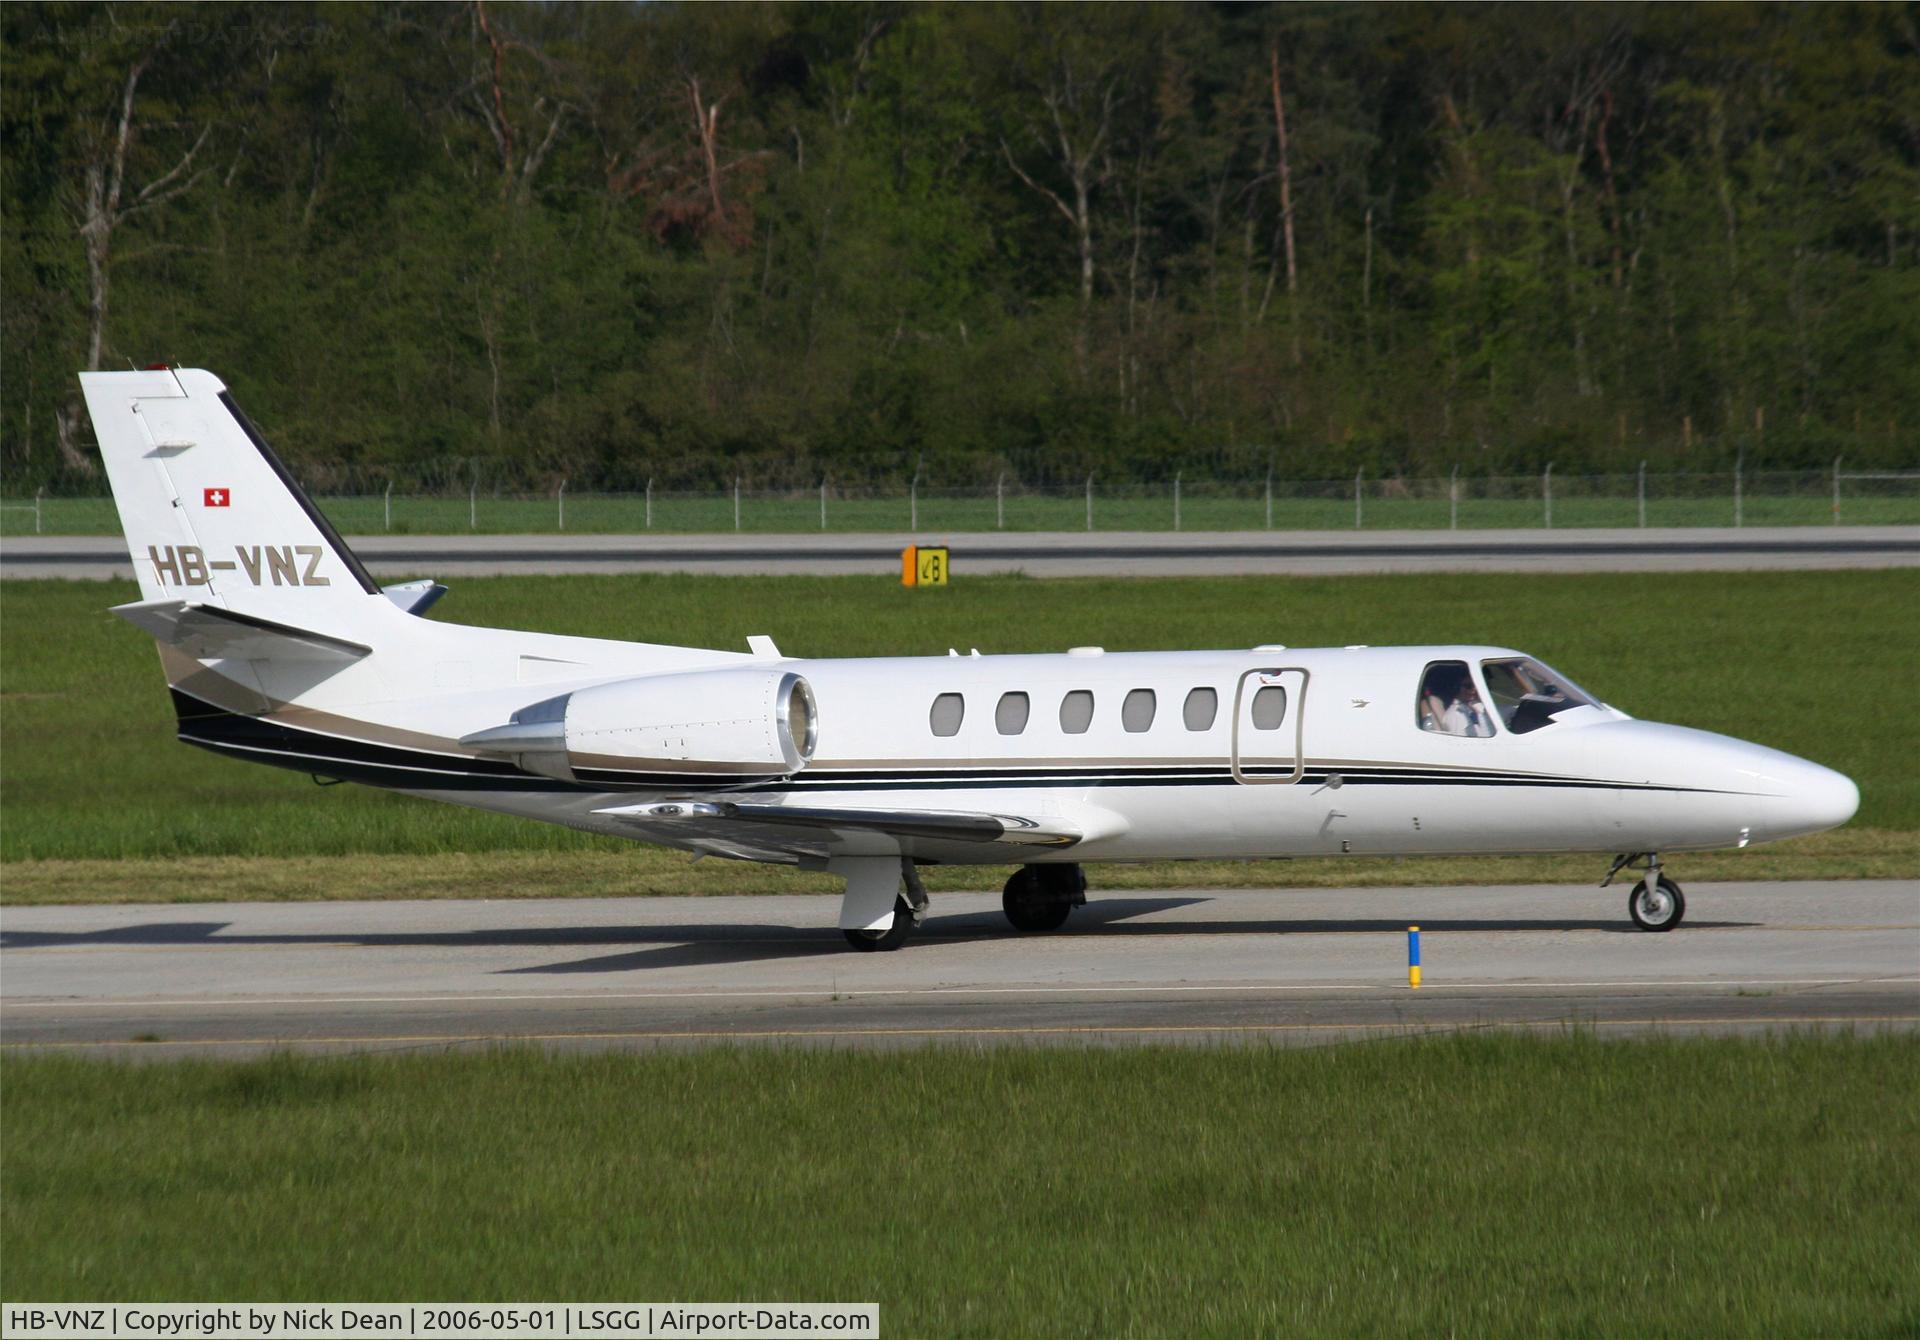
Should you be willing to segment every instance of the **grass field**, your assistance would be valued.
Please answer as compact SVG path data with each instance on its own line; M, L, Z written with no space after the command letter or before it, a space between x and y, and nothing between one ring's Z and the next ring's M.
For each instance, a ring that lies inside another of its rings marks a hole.
M1920 771L1911 766L1911 736L1883 716L1920 657L1920 574L1901 572L1059 581L967 577L949 589L909 592L882 578L583 577L482 579L459 583L435 614L503 626L736 647L751 633L772 633L790 654L943 654L949 645L1016 652L1098 642L1113 649L1469 640L1515 645L1534 652L1625 710L1772 744L1844 770L1862 785L1862 811L1850 829L1796 846L1729 855L1697 868L1762 878L1775 860L1798 872L1920 874ZM180 746L149 640L104 611L136 596L130 583L0 583L0 899L78 898L93 879L100 897L124 896L131 880L109 880L99 867L43 864L182 857L414 857L515 852L552 861L521 866L532 892L557 871L573 892L694 891L712 877L743 889L767 874L712 862L690 877L679 858L565 830L349 787L319 789L299 774L245 765ZM1279 867L1152 866L1117 878L1179 881L1335 882L1379 878L1382 866L1301 862ZM1490 879L1504 868L1484 862L1395 865L1395 879ZM388 865L351 858L334 864L337 897L370 891ZM1515 862L1511 879L1549 867Z
M690 1055L551 1057L530 1052L148 1065L11 1057L4 1060L6 1298L54 1300L749 1299L879 1301L885 1335L1912 1335L1919 1326L1920 1040L1892 1036L1601 1043L1578 1033L1546 1037L1469 1035L1323 1050L944 1051L891 1054L714 1050Z
M1175 530L1172 492L1162 489L1096 493L1090 528L1084 493L1009 495L999 507L991 493L923 494L912 508L907 497L829 498L824 528L818 495L745 495L737 519L731 494L656 494L650 512L644 495L568 494L563 505L554 497L393 497L334 497L320 500L330 519L347 535L576 532L580 533L835 532L906 531L916 523L921 534L975 531ZM1516 497L1462 497L1456 516L1445 498L1365 497L1359 519L1363 529L1445 529L1456 520L1462 529L1540 528L1548 522L1538 490ZM1263 530L1270 523L1264 498L1258 486L1232 493L1189 490L1181 498L1179 530ZM1810 486L1789 496L1747 496L1740 519L1745 526L1824 526L1833 524L1831 492L1817 476ZM1357 520L1352 494L1336 486L1324 497L1274 497L1270 525L1277 530L1353 529ZM1557 496L1551 522L1555 528L1634 527L1640 523L1637 501L1630 493L1617 496ZM118 516L106 498L46 498L38 522L46 534L120 534ZM1719 497L1649 497L1645 517L1649 527L1733 526L1737 521L1731 492ZM1843 499L1842 520L1849 525L1920 524L1920 487L1904 485L1908 495L1852 496ZM0 502L0 536L36 533L31 499Z

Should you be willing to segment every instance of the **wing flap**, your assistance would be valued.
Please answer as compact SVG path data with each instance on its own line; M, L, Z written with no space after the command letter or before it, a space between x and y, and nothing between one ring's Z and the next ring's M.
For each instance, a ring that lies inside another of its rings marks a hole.
M159 640L201 660L234 659L263 659L345 665L371 654L368 646L333 636L215 607L176 600L141 601L112 608L112 612Z
M959 811L849 809L722 801L671 800L599 809L596 814L645 826L664 825L723 829L730 823L756 827L771 825L828 832L881 834L889 837L1021 846L1064 847L1078 843L1084 834L1075 826L1059 820Z

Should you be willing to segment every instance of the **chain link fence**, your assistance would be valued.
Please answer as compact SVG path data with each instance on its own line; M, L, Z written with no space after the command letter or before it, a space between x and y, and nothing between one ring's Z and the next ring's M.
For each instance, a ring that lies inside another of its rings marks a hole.
M604 533L1090 531L1573 528L1636 528L1920 524L1920 471L1752 471L1559 475L1550 468L1536 476L1355 477L1341 480L1218 479L1177 474L1167 482L1105 484L1095 475L1074 484L1027 485L1003 476L992 484L969 487L839 487L829 478L808 489L657 489L575 492L562 481L548 493L487 487L473 478L462 488L383 488L372 492L320 492L317 501L346 535L490 533ZM0 501L0 535L119 533L111 498L37 495Z

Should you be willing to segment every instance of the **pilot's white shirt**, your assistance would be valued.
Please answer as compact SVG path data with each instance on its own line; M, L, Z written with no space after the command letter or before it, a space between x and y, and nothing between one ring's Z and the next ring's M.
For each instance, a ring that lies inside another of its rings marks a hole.
M1478 703L1469 703L1462 700L1455 700L1448 705L1442 714L1440 724L1443 731L1451 734L1479 738L1491 737L1493 731L1484 706Z

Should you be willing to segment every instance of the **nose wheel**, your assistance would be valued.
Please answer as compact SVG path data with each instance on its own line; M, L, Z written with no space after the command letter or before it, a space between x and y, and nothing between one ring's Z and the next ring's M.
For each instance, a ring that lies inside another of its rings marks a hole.
M1658 932L1670 931L1679 925L1684 917L1686 905L1681 887L1662 873L1658 853L1630 853L1618 856L1601 887L1607 887L1622 869L1645 869L1645 875L1633 888L1627 901L1630 919L1642 930Z
M1629 913L1636 926L1648 931L1668 931L1679 925L1685 913L1685 901L1680 886L1664 876L1646 878L1634 887L1629 899Z

